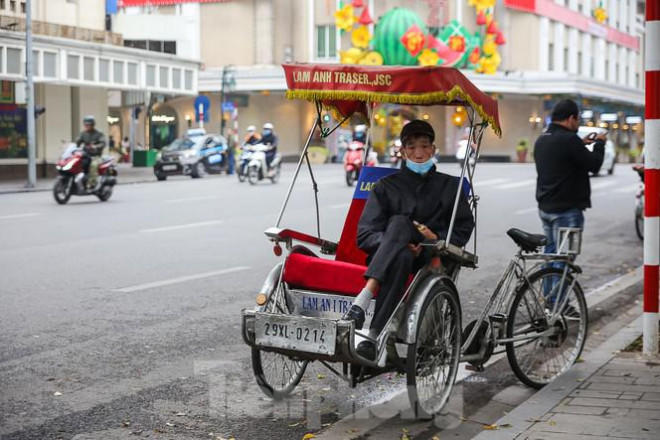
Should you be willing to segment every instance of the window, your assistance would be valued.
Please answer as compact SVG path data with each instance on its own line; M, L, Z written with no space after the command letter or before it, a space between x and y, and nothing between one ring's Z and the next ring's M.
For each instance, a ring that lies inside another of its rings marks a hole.
M124 62L118 61L113 61L113 82L119 84L125 83L124 82Z
M176 54L176 41L164 41L163 44L163 52L166 53L172 54Z
M333 25L323 25L321 26L317 26L317 58L336 58L336 27Z
M110 61L106 59L100 59L99 62L99 80L102 82L109 82L110 80Z
M156 85L156 67L153 65L148 65L147 68L146 81L148 86L152 86L152 87Z
M146 50L147 48L147 41L143 40L124 40L124 46L138 49L142 49Z
M186 70L185 73L185 89L188 90L192 90L193 86L193 72L190 70Z
M39 62L40 60L39 51L33 50L33 74L36 76L41 76L40 71L41 73L41 67Z
M583 59L581 50L579 51L577 55L577 71L578 75L582 75L582 59Z
M68 78L73 79L79 79L80 75L79 68L79 61L80 57L76 55L67 55L67 72Z
M24 15L26 12L26 5L25 1L22 1L20 5L21 11Z
M22 50L18 48L9 48L8 46L6 55L7 57L7 73L12 74L22 74Z
M605 62L605 78L606 80L610 80L609 63L609 62L607 59Z
M554 44L550 42L548 52L548 70L550 71L554 71Z
M148 50L156 52L162 52L162 41L148 41Z
M57 77L57 54L50 52L43 52L43 77Z
M181 89L181 70L176 68L175 67L172 71L172 88L177 89Z
M6 8L6 0L0 0L0 8L1 10L5 10Z
M159 69L159 84L161 88L168 88L170 87L169 82L169 70L166 66L161 66Z
M83 76L84 80L89 81L94 81L95 77L94 76L95 65L94 67L95 62L94 58L88 57L84 57L83 64Z
M14 0L10 0L10 9L12 12L16 12L16 1Z
M137 75L138 67L136 63L128 63L128 83L131 85L137 85L138 81Z

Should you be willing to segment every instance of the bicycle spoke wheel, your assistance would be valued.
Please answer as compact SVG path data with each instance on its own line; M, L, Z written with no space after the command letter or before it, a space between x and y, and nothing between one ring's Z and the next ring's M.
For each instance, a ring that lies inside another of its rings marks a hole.
M293 391L300 381L305 371L308 362L295 360L287 356L278 353L263 351L256 348L252 348L252 366L255 377L259 386L266 395L276 400L282 399L287 396ZM270 300L265 309L266 312L274 313L289 314L283 294L276 300Z
M420 311L415 343L409 345L406 364L409 401L417 418L430 418L441 411L448 399L452 389L457 371L460 352L460 320L460 311L457 298L451 290L444 286L440 286L430 293Z
M578 359L585 343L588 319L587 307L582 289L569 273L562 283L563 268L546 267L529 276L529 284L525 283L517 292L509 311L507 325L507 339L513 338L518 340L506 344L507 357L516 376L526 385L536 388L541 388L571 367Z

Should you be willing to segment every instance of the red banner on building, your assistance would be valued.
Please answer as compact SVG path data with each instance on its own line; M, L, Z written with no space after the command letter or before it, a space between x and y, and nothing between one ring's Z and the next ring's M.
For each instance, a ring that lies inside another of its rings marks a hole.
M118 0L118 7L123 8L129 7L152 6L165 6L188 3L218 3L232 1L230 0Z

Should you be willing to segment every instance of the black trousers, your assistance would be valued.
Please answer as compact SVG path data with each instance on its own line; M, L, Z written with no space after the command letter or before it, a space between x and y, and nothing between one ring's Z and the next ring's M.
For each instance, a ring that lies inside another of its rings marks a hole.
M365 278L373 278L379 281L381 285L376 300L375 314L370 328L379 332L383 329L393 312L404 292L405 285L409 277L426 263L427 259L423 251L417 258L407 246L409 243L418 244L424 239L409 218L401 215L397 215L390 218L388 225L381 243L376 251L368 256L368 270L365 274Z

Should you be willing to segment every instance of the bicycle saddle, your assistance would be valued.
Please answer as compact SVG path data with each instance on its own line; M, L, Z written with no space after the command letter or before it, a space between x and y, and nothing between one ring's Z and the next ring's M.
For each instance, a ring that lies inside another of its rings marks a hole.
M546 245L547 241L546 237L544 235L527 233L527 232L520 230L516 228L512 228L507 231L507 235L512 238L515 243L525 252L534 252L540 247Z

